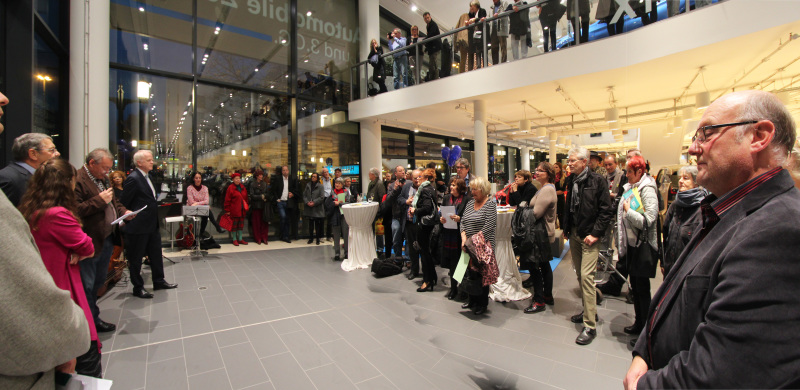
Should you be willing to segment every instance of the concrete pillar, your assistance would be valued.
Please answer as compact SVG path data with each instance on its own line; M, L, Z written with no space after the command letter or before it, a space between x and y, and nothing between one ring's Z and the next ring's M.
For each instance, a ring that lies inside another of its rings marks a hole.
M531 147L529 146L525 146L520 149L521 156L520 154L521 164L521 169L531 171L530 161L530 157Z
M69 100L69 141L70 163L76 166L81 166L86 154L91 150L98 147L109 148L109 58L110 1L86 0L70 2L70 38L69 43L70 53Z
M550 147L549 156L549 161L552 165L553 164L558 161L557 160L557 143L558 133L554 132L550 132L549 137L549 143Z
M374 167L380 169L382 165L382 155L381 126L377 120L368 119L360 122L361 160L360 164L361 172L362 193L366 193L369 182L369 178L368 174L370 169Z
M480 100L474 100L474 146L475 150L474 155L474 161L471 162L471 170L473 174L488 180L488 139L486 123L486 113L485 102Z

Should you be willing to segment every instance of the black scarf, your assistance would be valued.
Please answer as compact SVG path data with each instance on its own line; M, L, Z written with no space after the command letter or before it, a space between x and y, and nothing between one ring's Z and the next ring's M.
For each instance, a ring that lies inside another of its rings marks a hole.
M676 206L684 208L697 206L708 194L702 187L697 187L692 189L680 192L678 192L674 201L676 204Z
M580 192L579 188L582 183L588 178L590 168L587 165L584 170L573 179L573 188L571 189L572 193L570 207L570 211L574 216L580 206Z
M194 189L199 192L201 191L203 186L202 184L198 186L199 185L195 185L193 181L191 184Z

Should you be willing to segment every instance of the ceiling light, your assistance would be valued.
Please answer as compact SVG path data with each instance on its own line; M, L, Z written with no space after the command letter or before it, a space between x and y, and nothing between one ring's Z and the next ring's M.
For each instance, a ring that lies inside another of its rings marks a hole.
M307 11L306 16L310 17L312 15L312 11L308 10L310 11Z
M681 117L680 116L676 116L673 120L673 127L676 129L681 129L683 126L683 122Z
M412 12L416 12L418 9L418 7L417 6L412 4L411 7Z
M234 151L232 148L231 153L231 155L234 156L236 155L235 149Z
M619 113L617 108L615 107L611 107L613 108L606 109L605 112L605 120L609 123L618 122L619 118Z
M139 81L137 85L137 96L141 99L145 99L149 97L150 95L150 90L151 84L145 81Z
M255 68L255 72L258 72L260 70L257 68Z
M147 43L143 44L143 49L146 51L150 50L149 49L149 47Z
M522 120L521 119L519 126L520 131L525 132L531 131L530 130L531 128L530 121L526 119Z
M698 110L702 110L706 108L710 105L710 93L706 91L704 92L698 93L695 98L695 108Z
M139 11L141 12L145 12L145 8L143 7L139 7Z
M549 138L552 144L552 142L556 142L558 138L558 133L554 131L549 133Z
M682 117L683 121L691 121L694 115L694 111L691 107L687 107L682 110Z
M537 128L537 136L542 138L547 136L547 130L544 126Z

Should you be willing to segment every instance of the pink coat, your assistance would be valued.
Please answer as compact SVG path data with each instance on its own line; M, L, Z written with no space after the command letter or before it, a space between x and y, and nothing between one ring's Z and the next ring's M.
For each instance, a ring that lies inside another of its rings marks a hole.
M62 289L70 292L72 300L81 307L88 322L92 340L98 340L92 314L87 301L81 279L79 264L70 265L70 254L74 253L80 256L88 256L94 254L94 248L91 238L83 232L80 225L68 210L62 207L54 207L47 210L39 220L37 230L30 230L38 247L44 264L57 286Z

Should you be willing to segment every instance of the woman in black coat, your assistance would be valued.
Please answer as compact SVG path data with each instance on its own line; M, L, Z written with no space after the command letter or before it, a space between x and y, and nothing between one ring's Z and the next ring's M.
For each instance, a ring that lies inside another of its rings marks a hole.
M521 170L515 173L514 180L515 182L510 186L509 205L516 206L522 203L522 201L529 205L531 200L537 191L536 187L531 182L531 172L526 170Z
M268 179L261 170L257 170L254 174L254 178L249 185L248 194L250 205L251 226L253 230L253 237L255 242L260 245L261 243L268 244L269 222L270 217L268 197L269 195L269 182L263 179Z
M421 182L409 210L410 215L413 215L414 223L417 227L417 241L421 258L423 279L423 283L421 287L417 289L418 292L433 291L433 287L436 283L437 276L431 253L430 242L431 235L434 225L439 222L438 218L429 219L428 217L434 212L436 204L435 183L436 174L434 169L428 168L416 179Z
M663 223L664 251L664 257L660 268L665 279L684 248L688 243L695 229L702 221L702 216L699 210L701 201L707 196L707 192L696 184L697 166L685 166L678 171L679 183L678 192L675 199L668 209Z
M373 79L379 86L379 93L388 92L385 82L385 70L386 64L383 56L383 50L376 39L372 39L370 46L369 62L373 67Z
M461 238L459 228L453 229L441 228L441 267L449 269L450 283L451 287L447 297L450 300L456 299L458 295L458 283L453 277L457 265L461 255ZM445 196L442 206L455 206L455 214L448 217L458 224L462 217L466 206L471 197L468 191L464 180L457 178L451 181L449 194ZM443 225L446 221L445 216L440 216L440 223Z
M487 33L483 29L483 24L481 20L487 18L487 13L485 9L481 8L478 0L472 0L469 5L469 10L468 19L466 22L467 25L473 25L473 27L468 29L468 40L469 44L468 65L469 70L480 68L484 66L484 60L483 56L484 50L484 39L483 34ZM476 37L476 33L480 36L481 37ZM488 43L488 36L486 40ZM477 60L476 62L473 58Z

